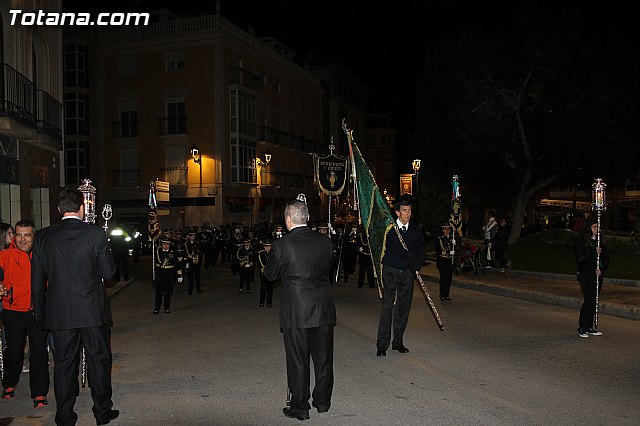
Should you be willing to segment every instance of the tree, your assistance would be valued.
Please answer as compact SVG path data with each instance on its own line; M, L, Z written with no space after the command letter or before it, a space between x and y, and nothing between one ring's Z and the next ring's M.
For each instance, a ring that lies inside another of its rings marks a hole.
M609 173L620 178L637 172L638 166L629 161L630 154L637 158L637 144L630 144L632 132L621 130L620 120L632 118L619 105L628 105L631 96L620 89L625 84L633 86L633 97L638 95L636 80L611 78L621 64L630 64L632 56L615 43L602 43L587 39L581 31L580 21L568 15L542 12L531 6L520 15L509 32L484 33L474 28L454 40L437 44L428 54L422 81L418 89L418 117L422 118L416 125L416 137L429 142L425 145L426 157L447 160L430 162L438 164L442 175L461 174L466 185L465 201L474 196L484 200L487 205L501 204L502 208L512 212L513 225L509 243L518 241L527 207L535 194L559 179L571 180L570 173L580 169L586 177L591 172ZM627 167L620 172L621 163Z

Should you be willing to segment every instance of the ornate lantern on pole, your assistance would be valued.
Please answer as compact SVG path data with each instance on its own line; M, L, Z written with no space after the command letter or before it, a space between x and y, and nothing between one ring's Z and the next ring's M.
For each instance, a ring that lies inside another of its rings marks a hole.
M601 215L606 209L606 186L607 186L601 178L596 178L594 183L592 185L592 210L596 212L597 218L597 227L596 242L597 252L596 271L600 272L600 259L601 237ZM597 330L598 316L599 293L602 280L601 275L596 274L596 285L595 289L596 295L596 305L594 321L594 325Z
M96 215L95 210L95 203L96 189L91 183L91 179L83 179L82 184L78 188L79 191L82 192L84 200L84 215L83 222L88 223L95 224Z
M83 179L82 182L78 189L83 195L84 213L83 222L92 224L96 224L96 189L92 184L91 179ZM81 377L82 387L86 388L87 372L85 347L82 346L81 355ZM108 222L112 216L112 209L110 204L105 204L102 212L102 216L105 222L102 228L108 235Z

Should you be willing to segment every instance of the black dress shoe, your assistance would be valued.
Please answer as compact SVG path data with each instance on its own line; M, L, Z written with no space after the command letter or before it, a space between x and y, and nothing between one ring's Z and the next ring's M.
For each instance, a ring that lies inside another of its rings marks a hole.
M407 348L402 344L394 347L392 347L392 349L397 351L401 353L407 353L409 352L408 348Z
M304 413L299 413L297 414L293 412L290 408L286 407L282 409L283 414L287 417L290 418L295 418L302 421L303 420L307 420L310 418L308 412Z
M387 350L383 349L378 348L377 351L376 356L386 356L386 351Z
M330 405L324 404L316 404L316 403L312 401L312 406L316 408L318 413L322 413L327 412L329 411Z
M102 419L96 419L96 424L99 425L105 425L109 423L110 423L110 421L115 419L118 418L119 414L119 410L111 410L108 415L108 416Z

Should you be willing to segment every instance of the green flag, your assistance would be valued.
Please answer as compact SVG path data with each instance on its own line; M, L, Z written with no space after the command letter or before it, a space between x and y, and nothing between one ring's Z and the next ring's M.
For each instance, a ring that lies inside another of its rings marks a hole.
M352 132L343 120L342 126L347 136L352 166L351 173L356 182L356 190L362 224L369 241L375 277L378 284L378 294L382 299L384 290L382 276L382 260L385 254L386 240L388 233L392 230L397 233L399 239L404 248L408 250L396 226L396 222L393 218L386 200L381 194L373 176L352 137ZM440 330L444 331L444 325L431 298L419 271L416 271L416 277L420 285L429 308Z
M380 296L383 290L382 275L382 259L384 255L387 234L396 224L386 200L379 190L374 177L362 156L349 131L347 135L352 163L352 175L355 171L360 218L370 246L375 278L377 282Z

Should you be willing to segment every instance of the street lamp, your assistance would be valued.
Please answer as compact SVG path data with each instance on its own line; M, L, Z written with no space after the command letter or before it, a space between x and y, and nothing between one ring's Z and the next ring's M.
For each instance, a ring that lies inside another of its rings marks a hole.
M418 178L419 172L421 165L421 160L419 159L414 159L412 163L412 167L414 171L414 173L416 180L416 198L418 194Z
M197 145L194 143L191 148L191 154L195 163L199 165L200 189L201 191L202 189L202 163L201 154Z
M414 159L412 163L412 166L415 174L418 175L420 167L421 167L421 160L419 159Z
M260 157L256 158L256 165L260 166L261 167L267 167L269 164L271 160L272 156L271 152L268 150L266 150L264 154L264 156L265 160L263 161Z

